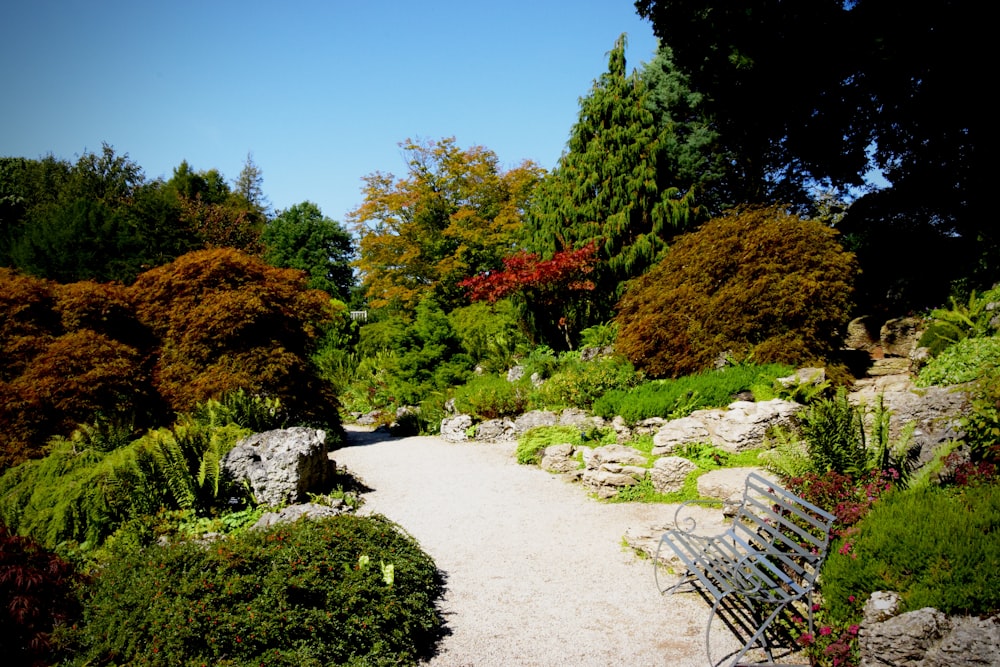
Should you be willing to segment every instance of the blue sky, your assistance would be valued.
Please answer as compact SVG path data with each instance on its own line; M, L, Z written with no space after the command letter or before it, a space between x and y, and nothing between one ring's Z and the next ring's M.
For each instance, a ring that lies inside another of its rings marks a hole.
M479 144L494 151L506 169L528 158L551 169L561 154L578 112L578 101L607 66L607 54L619 34L627 32L629 68L651 60L656 46L650 24L636 16L632 0L515 0L481 3L472 0L279 2L207 0L192 2L25 0L0 8L0 155L38 158L48 154L73 161L82 153L99 151L105 141L140 165L148 178L165 177L184 159L196 170L217 169L230 181L238 175L249 151L263 172L264 189L274 207L282 209L306 200L316 202L327 216L340 221L361 203L361 177L375 171L405 175L406 167L398 143L408 138L428 140L454 136L461 148Z

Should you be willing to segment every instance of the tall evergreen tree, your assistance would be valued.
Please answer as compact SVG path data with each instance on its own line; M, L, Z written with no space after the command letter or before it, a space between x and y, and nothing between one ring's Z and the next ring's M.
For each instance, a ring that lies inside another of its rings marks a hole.
M683 162L677 147L691 148L709 136L703 132L684 134L694 126L685 123L675 124L667 111L672 104L689 106L690 98L675 93L673 101L654 99L645 80L635 71L628 73L625 60L626 35L620 35L609 55L608 70L595 82L589 95L580 100L579 118L571 131L568 147L555 169L540 184L528 216L526 247L548 259L558 252L597 243L600 262L593 276L596 284L589 315L580 319L582 326L608 318L625 282L640 275L663 258L670 238L687 227L698 215L694 200L694 174L685 181L677 177L679 164Z

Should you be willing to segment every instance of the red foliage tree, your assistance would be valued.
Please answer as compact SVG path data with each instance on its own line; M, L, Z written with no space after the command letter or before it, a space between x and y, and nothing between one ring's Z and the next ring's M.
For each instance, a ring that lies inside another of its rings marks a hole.
M57 662L49 637L55 626L71 624L80 614L80 604L74 593L75 583L81 579L72 565L42 547L32 539L11 534L6 525L0 522L0 646L4 647L5 665L48 665Z
M596 285L589 277L596 264L596 246L592 243L580 249L557 252L551 259L543 260L539 255L522 251L503 259L504 270L487 272L463 280L459 284L473 301L487 301L492 303L511 296L520 303L526 315L542 338L554 344L556 331L568 346L572 347L571 337L574 321L587 304L579 297L593 291Z
M492 303L515 294L520 294L543 303L549 304L571 292L589 291L594 289L594 283L586 277L594 268L595 244L589 244L581 249L558 252L550 260L542 260L538 254L522 251L502 259L505 269L501 271L486 272L463 280L458 284L465 288L470 299L474 301L488 301Z

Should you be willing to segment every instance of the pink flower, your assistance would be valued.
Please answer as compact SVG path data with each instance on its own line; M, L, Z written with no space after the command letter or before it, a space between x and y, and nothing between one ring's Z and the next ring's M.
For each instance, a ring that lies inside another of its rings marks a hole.
M827 636L831 634L833 629L829 626L824 626L820 628L820 635Z
M848 602L853 604L855 602L856 598L854 595L850 595L848 598Z
M849 627L848 631L850 634L856 636L859 632L859 625L855 624L853 624Z
M814 638L811 633L805 633L799 636L799 642L804 646L809 646L813 644Z

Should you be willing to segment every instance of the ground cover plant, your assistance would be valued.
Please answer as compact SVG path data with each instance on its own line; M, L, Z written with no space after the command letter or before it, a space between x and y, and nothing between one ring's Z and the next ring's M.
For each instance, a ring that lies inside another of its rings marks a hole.
M264 531L245 532L207 544L191 541L120 550L105 563L87 597L84 618L74 639L80 647L71 665L103 663L166 665L387 665L412 664L427 656L439 635L441 620L434 605L441 592L441 581L433 563L414 541L385 518L346 516L283 525Z

